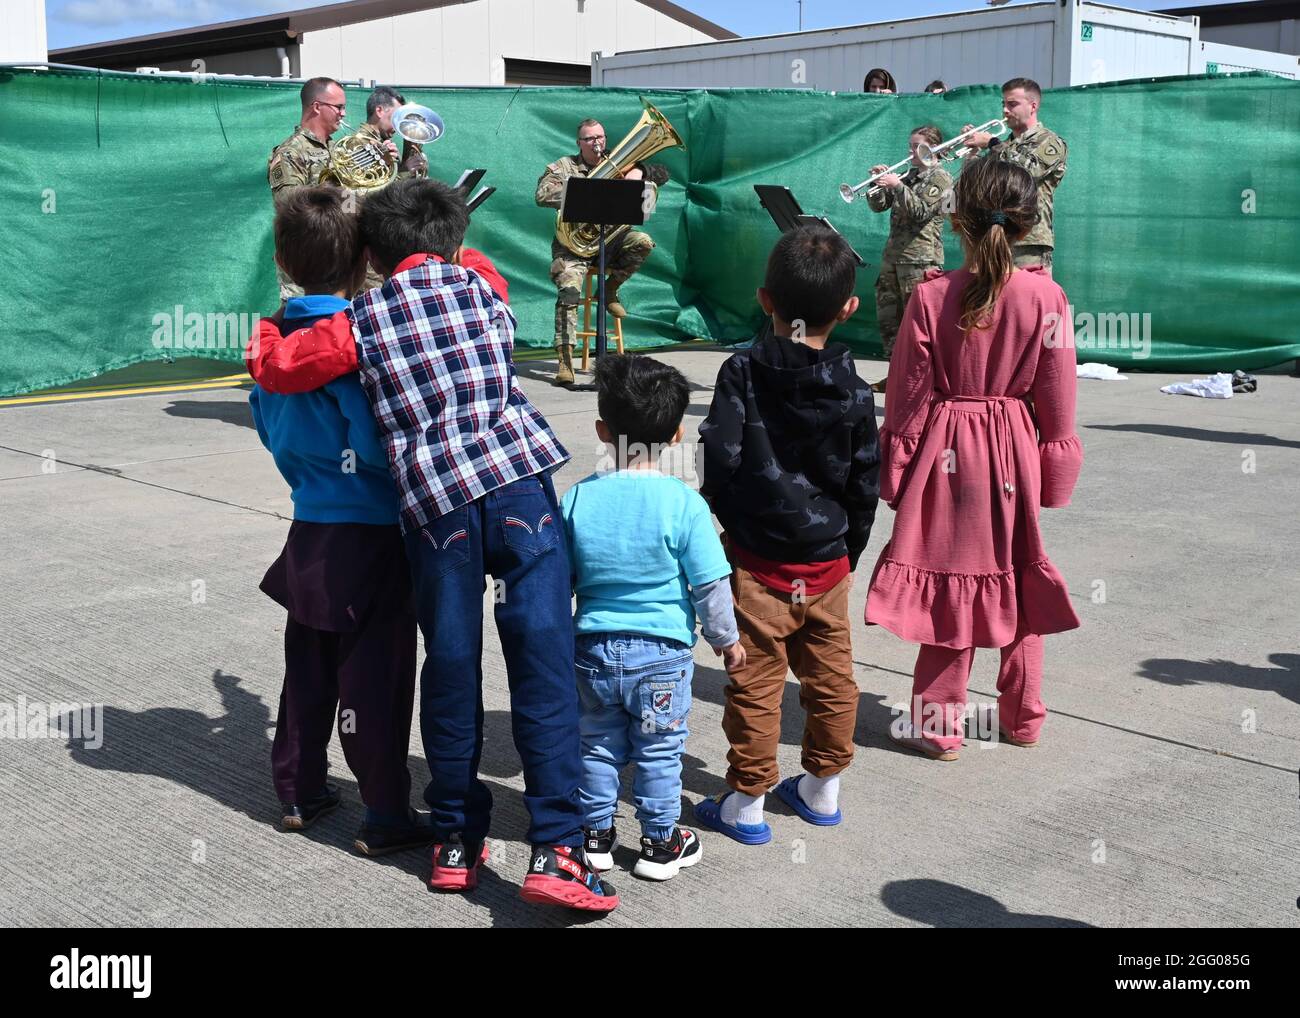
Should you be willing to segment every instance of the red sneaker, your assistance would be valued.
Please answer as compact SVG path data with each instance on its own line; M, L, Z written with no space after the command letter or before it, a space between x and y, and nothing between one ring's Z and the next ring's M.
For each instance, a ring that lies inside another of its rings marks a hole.
M528 873L519 892L522 899L531 903L563 906L592 912L608 912L618 907L620 901L612 886L601 879L591 867L581 846L540 845L534 846Z
M429 885L434 890L450 892L470 891L476 888L481 867L488 857L488 848L486 840L479 845L464 845L460 833L452 833L445 842L434 846L432 857L433 862Z

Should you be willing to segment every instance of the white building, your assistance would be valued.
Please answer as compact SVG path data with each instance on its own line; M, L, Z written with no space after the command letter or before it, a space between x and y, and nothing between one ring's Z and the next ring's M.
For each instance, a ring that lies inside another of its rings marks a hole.
M1203 38L1198 17L1136 11L1080 0L1060 0L839 28L618 53L613 56L593 55L591 84L602 86L702 88L742 87L811 88L828 91L862 91L865 72L880 66L893 74L901 92L918 92L936 78L951 86L1000 82L1014 76L1030 77L1046 88L1134 78L1184 75L1220 71L1263 70L1293 78L1300 76L1300 57Z
M735 38L735 34L666 0L354 0L344 3L52 51L51 62L125 70L156 68L163 70L298 78L328 76L347 81L368 80L409 85L589 84L592 53L648 49Z
M1160 12L1171 15L1194 16L1199 17L1202 41L1296 55L1300 55L1300 0L1251 0L1251 2L1238 2L1183 8L1171 8Z
M44 63L47 58L47 39L44 0L4 0L3 27L0 31L0 63Z

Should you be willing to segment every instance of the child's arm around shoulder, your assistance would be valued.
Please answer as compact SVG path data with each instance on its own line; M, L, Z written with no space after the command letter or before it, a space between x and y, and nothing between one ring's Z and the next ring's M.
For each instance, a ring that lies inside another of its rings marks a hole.
M268 392L287 394L307 392L358 369L357 349L351 310L347 309L306 328L283 335L276 317L261 319L245 353L246 367L253 379Z

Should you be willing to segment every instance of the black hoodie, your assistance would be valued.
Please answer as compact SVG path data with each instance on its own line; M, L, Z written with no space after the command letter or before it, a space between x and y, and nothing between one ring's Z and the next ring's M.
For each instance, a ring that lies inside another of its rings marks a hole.
M788 563L824 562L847 556L853 569L867 544L878 501L879 446L872 389L857 374L848 348L835 342L819 349L771 334L730 357L719 370L709 415L699 428L704 454L702 492L733 542L763 558Z

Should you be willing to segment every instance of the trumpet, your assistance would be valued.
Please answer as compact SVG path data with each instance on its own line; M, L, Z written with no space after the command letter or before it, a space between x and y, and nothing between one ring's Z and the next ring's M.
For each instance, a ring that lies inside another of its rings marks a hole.
M975 149L961 144L973 134L986 131L996 137L1004 135L1008 128L1005 120L997 119L988 121L938 145L932 146L924 142L918 144L916 150L916 161L924 168L932 168L944 161L963 159ZM839 191L841 198L848 204L860 197L874 197L881 189L874 184L885 175L899 172L913 164L910 157L856 185L840 184Z
M851 185L844 183L839 186L839 194L844 202L849 203L860 197L872 198L882 189L875 184L883 176L900 172L911 165L912 161L910 157L900 162L856 185Z
M917 158L925 167L932 167L942 161L963 159L974 151L973 147L963 145L959 148L954 148L976 133L987 132L996 138L1006 134L1008 128L1005 120L997 119L988 121L936 146L931 146L923 142L917 146Z

